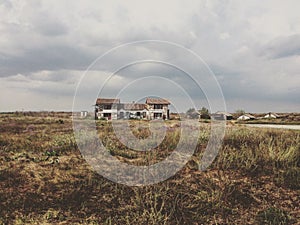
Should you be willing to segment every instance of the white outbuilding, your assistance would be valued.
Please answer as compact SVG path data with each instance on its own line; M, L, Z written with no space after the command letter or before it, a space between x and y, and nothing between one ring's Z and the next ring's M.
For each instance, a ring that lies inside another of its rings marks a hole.
M88 111L81 111L80 114L81 119L82 118L86 118L88 115Z
M275 113L270 112L263 117L265 118L269 118L270 119L274 118L274 119L279 117L279 115Z
M252 115L248 114L245 114L241 115L241 116L236 119L238 120L253 120L256 118Z

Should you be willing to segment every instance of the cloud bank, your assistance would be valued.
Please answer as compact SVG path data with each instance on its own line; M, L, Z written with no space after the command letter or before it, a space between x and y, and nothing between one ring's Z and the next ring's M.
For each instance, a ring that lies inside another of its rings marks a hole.
M152 39L175 42L197 53L208 65L214 73L223 91L228 110L232 111L242 108L251 112L270 111L300 111L300 16L298 11L300 4L298 0L278 1L274 0L260 1L209 0L193 1L103 1L40 1L36 0L20 1L2 0L0 4L0 91L0 111L31 110L72 110L73 97L77 85L88 66L98 57L118 45L135 41ZM199 106L208 104L203 95L176 69L143 65L130 67L119 73L107 88L112 91L120 89L123 85L147 74L159 76L161 74L180 84L194 96ZM150 53L154 55L162 54L165 59L177 57L176 52L156 51L150 48L144 48L111 58L88 73L90 84L86 89L97 89L101 85L92 81L104 82L111 73L112 64L132 58L137 54L142 58ZM168 89L159 94L169 96L183 105L185 99ZM82 109L90 110L93 103L88 101L82 96ZM156 82L148 82L147 87L157 88ZM194 66L191 62L190 69Z

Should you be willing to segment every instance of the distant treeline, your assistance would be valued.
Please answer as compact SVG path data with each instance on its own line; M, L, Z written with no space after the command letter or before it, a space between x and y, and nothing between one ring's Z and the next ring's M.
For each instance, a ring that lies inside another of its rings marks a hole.
M0 114L4 115L6 114L10 116L18 116L16 117L22 116L39 117L58 117L65 118L70 117L72 116L72 112L56 111L17 111L13 112L0 112Z

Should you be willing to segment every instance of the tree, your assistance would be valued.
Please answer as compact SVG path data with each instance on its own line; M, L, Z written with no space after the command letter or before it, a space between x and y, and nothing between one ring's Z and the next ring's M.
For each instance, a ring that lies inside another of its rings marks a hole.
M241 109L237 109L235 112L236 116L238 117L244 114L245 114L245 110Z
M187 117L188 118L192 119L196 119L199 118L199 114L195 108L192 108L188 109L186 113Z
M210 119L209 110L207 108L203 107L199 110L200 116L200 118L203 119Z

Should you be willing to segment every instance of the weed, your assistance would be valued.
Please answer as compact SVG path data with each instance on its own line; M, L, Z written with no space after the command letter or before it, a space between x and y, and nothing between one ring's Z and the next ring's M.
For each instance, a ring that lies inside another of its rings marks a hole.
M299 131L247 128L240 126L231 126L227 128L223 144L216 159L206 171L200 172L198 166L210 136L210 123L200 123L201 129L194 155L185 167L172 177L161 183L145 187L129 187L112 182L94 172L81 155L74 138L70 113L40 112L42 113L20 113L0 114L0 224L146 224L288 224L300 219L298 209L300 204L299 197L300 135ZM155 164L170 155L177 146L181 135L181 127L177 120L165 122L166 136L158 146L146 152L135 151L127 147L125 143L120 141L115 134L111 121L96 121L96 126L99 137L110 153L120 161L137 166ZM147 121L131 120L129 126L134 135L141 140L152 136ZM81 131L83 146L89 144L89 140L93 140L89 133ZM189 147L189 136L184 141ZM276 202L276 207L269 207ZM59 164L55 161L59 156Z
M280 225L289 224L290 218L289 214L281 209L279 208L274 207L270 207L265 210L260 211L257 215L256 218L256 219L259 224L274 225Z

